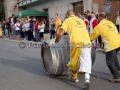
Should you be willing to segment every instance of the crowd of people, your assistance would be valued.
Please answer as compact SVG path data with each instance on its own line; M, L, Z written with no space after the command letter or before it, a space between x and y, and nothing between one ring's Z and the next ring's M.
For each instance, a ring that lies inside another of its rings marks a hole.
M4 23L0 23L0 26L2 30L1 30L3 33L2 37L3 36L5 38L9 38L13 37L11 38L18 40L23 40L34 41L38 42L42 40L44 40L44 34L43 36L44 32L44 29L46 24L46 20L42 18L41 19L34 17L19 18L15 18L14 15L12 17L4 21L2 22Z
M0 21L0 25L1 29L0 31L3 32L3 36L6 38L10 38L12 35L14 39L21 40L21 39L23 40L34 41L38 42L44 40L44 31L46 23L46 20L42 18L40 19L41 18L32 17L28 17L20 19L15 18L14 15L12 17L6 20L1 23ZM98 18L98 14L93 13L95 12L90 13L90 12L88 9L82 16L80 12L79 11L77 17L81 18L83 21L84 19L84 21L86 25L86 29L87 29L89 34L91 34L93 29L99 24ZM48 29L50 33L50 39L55 38L55 37L60 29L60 27L62 24L60 17L59 19L57 12L55 15L55 18L51 18L51 21ZM101 41L101 37L99 37L93 41L94 46L95 50L98 46L102 48L103 48L103 45ZM118 10L117 14L118 16L116 20L116 26L119 33L120 25L120 13ZM2 33L0 36L2 37Z

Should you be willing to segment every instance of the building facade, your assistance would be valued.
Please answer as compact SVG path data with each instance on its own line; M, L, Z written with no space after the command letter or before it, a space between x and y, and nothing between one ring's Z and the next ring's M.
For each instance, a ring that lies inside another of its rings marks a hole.
M5 15L5 19L7 19L14 14L20 11L24 10L24 8L20 8L18 5L18 2L19 4L20 0L3 0L4 8Z
M98 8L98 12L104 11L103 10L103 5L108 5L112 7L110 8L108 7L107 11L105 9L106 12L109 11L110 11L108 15L108 19L113 22L115 23L117 15L116 12L118 9L120 12L120 0L92 0L94 5L95 4L96 4ZM94 10L94 7L93 8Z
M12 16L12 13L13 15L15 11L15 7L14 7L18 2L18 0L4 0L4 7L5 15L5 19L10 18L8 17Z
M31 9L40 11L44 12L48 12L49 16L49 20L50 18L54 18L55 17L55 13L59 13L58 14L62 21L64 20L66 11L69 9L74 9L75 13L76 13L76 15L79 10L83 15L83 12L89 9L91 11L92 6L92 2L91 1L93 0L30 0L32 1L28 0L25 1L23 0L24 1L19 3L19 7L26 7L26 9Z
M64 20L66 11L69 9L73 9L74 10L77 15L78 11L80 11L82 15L85 11L90 10L88 11L98 13L102 11L103 11L103 5L111 5L112 7L111 14L109 14L108 19L114 22L115 22L116 16L116 10L119 9L120 9L120 0L4 0L5 10L5 17L7 18L11 15L17 12L21 11L25 9L31 9L40 11L44 12L48 12L49 16L49 22L50 20L50 19L55 17L55 13L59 13L58 14L62 21Z

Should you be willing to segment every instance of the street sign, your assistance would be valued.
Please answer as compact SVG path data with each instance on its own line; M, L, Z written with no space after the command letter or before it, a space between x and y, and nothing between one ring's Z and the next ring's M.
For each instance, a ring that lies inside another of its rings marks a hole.
M105 14L112 14L112 5L108 4L103 4L103 11L107 13Z

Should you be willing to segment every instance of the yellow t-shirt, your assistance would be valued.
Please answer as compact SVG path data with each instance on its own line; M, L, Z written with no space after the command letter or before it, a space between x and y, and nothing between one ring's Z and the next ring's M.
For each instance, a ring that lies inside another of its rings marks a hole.
M60 27L59 26L61 25L61 20L58 18L56 18L55 23L55 27L56 29Z
M85 46L91 46L91 43L89 35L86 29L86 26L83 20L79 18L74 15L72 15L64 21L61 27L65 32L66 33L67 32L70 36L70 40L72 44L78 45L82 46L80 45Z
M98 26L95 27L91 35L90 34L90 39L93 40L97 38L98 36L99 38L99 34L100 35L104 44L104 50L107 52L115 49L119 47L120 47L120 36L115 25L111 22L108 20L105 19L101 21L98 25Z
M60 29L61 21L59 18L56 18L55 22L56 34L58 34Z

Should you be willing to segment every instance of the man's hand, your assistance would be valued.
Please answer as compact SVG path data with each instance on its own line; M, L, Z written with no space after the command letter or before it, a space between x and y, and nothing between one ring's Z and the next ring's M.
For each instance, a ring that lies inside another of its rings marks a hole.
M49 42L48 45L50 47L55 45L56 44L54 39L53 41Z

